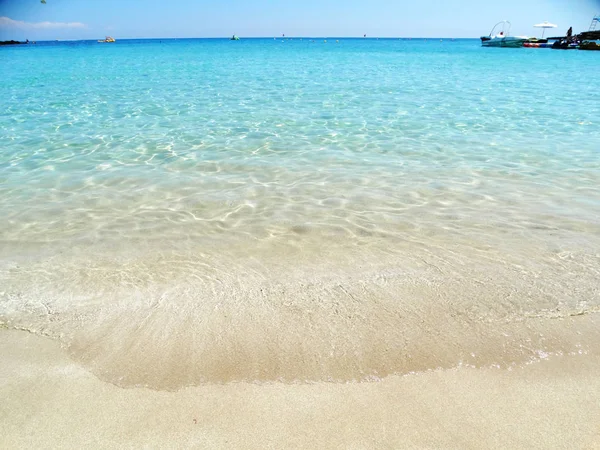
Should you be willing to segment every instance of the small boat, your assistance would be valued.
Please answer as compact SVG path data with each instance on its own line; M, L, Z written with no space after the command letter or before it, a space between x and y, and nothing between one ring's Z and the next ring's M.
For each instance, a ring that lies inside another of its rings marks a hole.
M117 41L113 38L109 36L105 36L107 37L103 40L98 40L98 43L113 43Z
M522 36L510 36L510 30L511 24L507 21L501 21L494 26L488 36L481 36L482 46L491 47L507 47L512 48L523 47L523 45L529 38Z
M237 41L241 39L238 36L234 35L230 38L230 40L235 41Z

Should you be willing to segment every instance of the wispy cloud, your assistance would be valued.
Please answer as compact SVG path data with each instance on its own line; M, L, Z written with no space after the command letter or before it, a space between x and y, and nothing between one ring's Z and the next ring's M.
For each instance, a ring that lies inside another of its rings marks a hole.
M49 21L41 22L29 22L14 20L4 16L0 16L0 28L16 28L29 30L34 29L58 29L73 28L77 29L86 28L85 24L78 22L47 22Z

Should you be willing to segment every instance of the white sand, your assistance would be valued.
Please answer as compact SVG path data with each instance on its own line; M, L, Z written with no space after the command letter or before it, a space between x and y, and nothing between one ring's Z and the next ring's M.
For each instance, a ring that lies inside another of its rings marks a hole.
M101 381L69 358L56 341L21 331L0 330L0 448L114 448L118 447L187 448L446 448L600 448L600 351L590 351L569 355L557 355L510 370L490 368L458 368L401 376L390 376L379 382L290 384L276 383L257 384L239 383L191 387L172 392L136 388L124 389ZM595 317L583 317L559 326L576 326L578 320L594 322Z

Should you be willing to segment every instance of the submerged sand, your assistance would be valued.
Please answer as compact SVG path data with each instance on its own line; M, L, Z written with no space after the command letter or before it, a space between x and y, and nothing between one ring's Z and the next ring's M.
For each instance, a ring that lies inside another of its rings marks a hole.
M71 358L103 380L123 387L142 387L174 391L184 387L212 383L281 381L285 382L360 381L463 365L479 367L516 367L550 354L565 354L586 350L598 333L581 321L574 326L559 325L579 316L595 316L600 310L598 286L599 258L592 250L566 251L524 242L509 249L484 247L475 243L445 242L442 248L431 238L426 246L381 238L366 240L366 245L321 241L318 249L306 246L301 238L296 245L255 244L222 248L194 247L176 251L153 246L146 252L81 247L61 253L53 247L45 256L38 248L34 257L13 257L0 273L0 322L10 329L20 329L59 340Z
M590 351L568 355L555 355L514 369L480 368L465 367L390 377L377 382L287 384L278 382L214 384L184 388L172 393L144 388L123 388L101 381L70 358L57 342L22 331L0 330L0 398L0 446L7 448L376 448L566 448L591 449L600 447L600 354L597 344ZM582 316L562 324L570 327L589 321L598 326L598 318Z

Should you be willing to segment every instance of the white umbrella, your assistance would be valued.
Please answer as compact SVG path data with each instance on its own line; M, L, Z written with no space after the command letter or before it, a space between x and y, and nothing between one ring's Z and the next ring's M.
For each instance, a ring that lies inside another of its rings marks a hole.
M535 24L534 27L539 28L543 28L542 38L544 37L545 29L548 28L557 28L557 25L555 24L550 23L546 21L544 22L539 24Z

